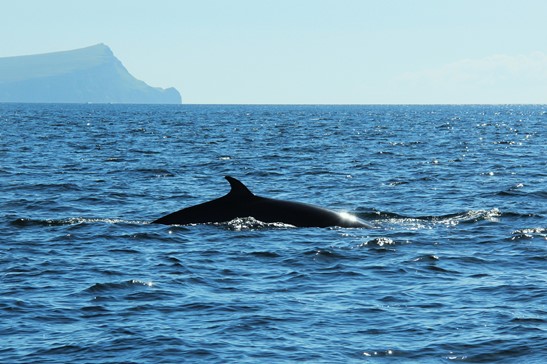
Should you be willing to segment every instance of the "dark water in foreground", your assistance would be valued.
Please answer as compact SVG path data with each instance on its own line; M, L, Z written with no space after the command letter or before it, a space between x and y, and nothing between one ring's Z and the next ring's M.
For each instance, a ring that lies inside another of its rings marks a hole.
M31 105L0 104L0 363L34 363L323 362L404 362L541 363L547 360L547 106L195 106ZM306 228L266 225L248 218L219 225L176 227L148 224L163 214L225 194L230 188L222 176L229 174L240 179L259 195L318 204L329 208L353 212L376 228L372 229Z

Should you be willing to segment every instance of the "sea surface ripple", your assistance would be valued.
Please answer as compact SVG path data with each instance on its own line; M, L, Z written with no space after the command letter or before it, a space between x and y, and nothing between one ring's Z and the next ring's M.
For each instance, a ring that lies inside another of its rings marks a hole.
M547 107L530 105L464 106L368 106L180 105L168 106L124 105L0 104L0 207L0 363L152 363L211 362L416 363L460 362L479 363L544 363L547 359L547 137ZM153 225L149 222L167 213L224 195L230 189L223 175L237 177L258 195L317 204L336 210L355 213L374 229L300 228L242 218L227 223L186 226Z

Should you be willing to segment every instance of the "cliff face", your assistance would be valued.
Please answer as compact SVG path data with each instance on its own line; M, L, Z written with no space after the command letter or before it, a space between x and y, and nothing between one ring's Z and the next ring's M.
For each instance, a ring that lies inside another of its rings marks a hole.
M144 82L133 77L113 54L109 47L103 44L70 51L36 55L0 58L0 102L33 102L56 103L126 103L181 104L181 97L178 91L173 88L164 89L151 87Z

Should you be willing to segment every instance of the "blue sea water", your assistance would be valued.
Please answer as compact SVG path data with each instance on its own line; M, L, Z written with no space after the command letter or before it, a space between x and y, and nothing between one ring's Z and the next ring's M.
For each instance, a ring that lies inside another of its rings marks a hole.
M415 363L461 362L480 363L544 363L547 358L547 106L366 106L62 105L0 104L0 363L153 363L210 362ZM165 226L148 223L164 214L224 195L230 188L223 175L237 177L258 195L317 204L336 210L351 212L373 225L374 229L300 228L264 223L248 218L215 225Z

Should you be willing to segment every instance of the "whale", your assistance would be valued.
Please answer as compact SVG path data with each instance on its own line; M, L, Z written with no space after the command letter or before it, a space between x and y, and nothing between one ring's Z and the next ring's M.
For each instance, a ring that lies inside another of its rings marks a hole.
M235 219L251 217L264 223L281 223L291 225L295 227L317 227L322 228L331 227L354 228L370 228L372 227L355 216L348 213L334 211L321 207L305 203L281 200L263 197L254 194L240 181L230 176L225 176L231 187L230 192L219 198L182 209L159 218L151 223L169 225L186 225L230 222Z

